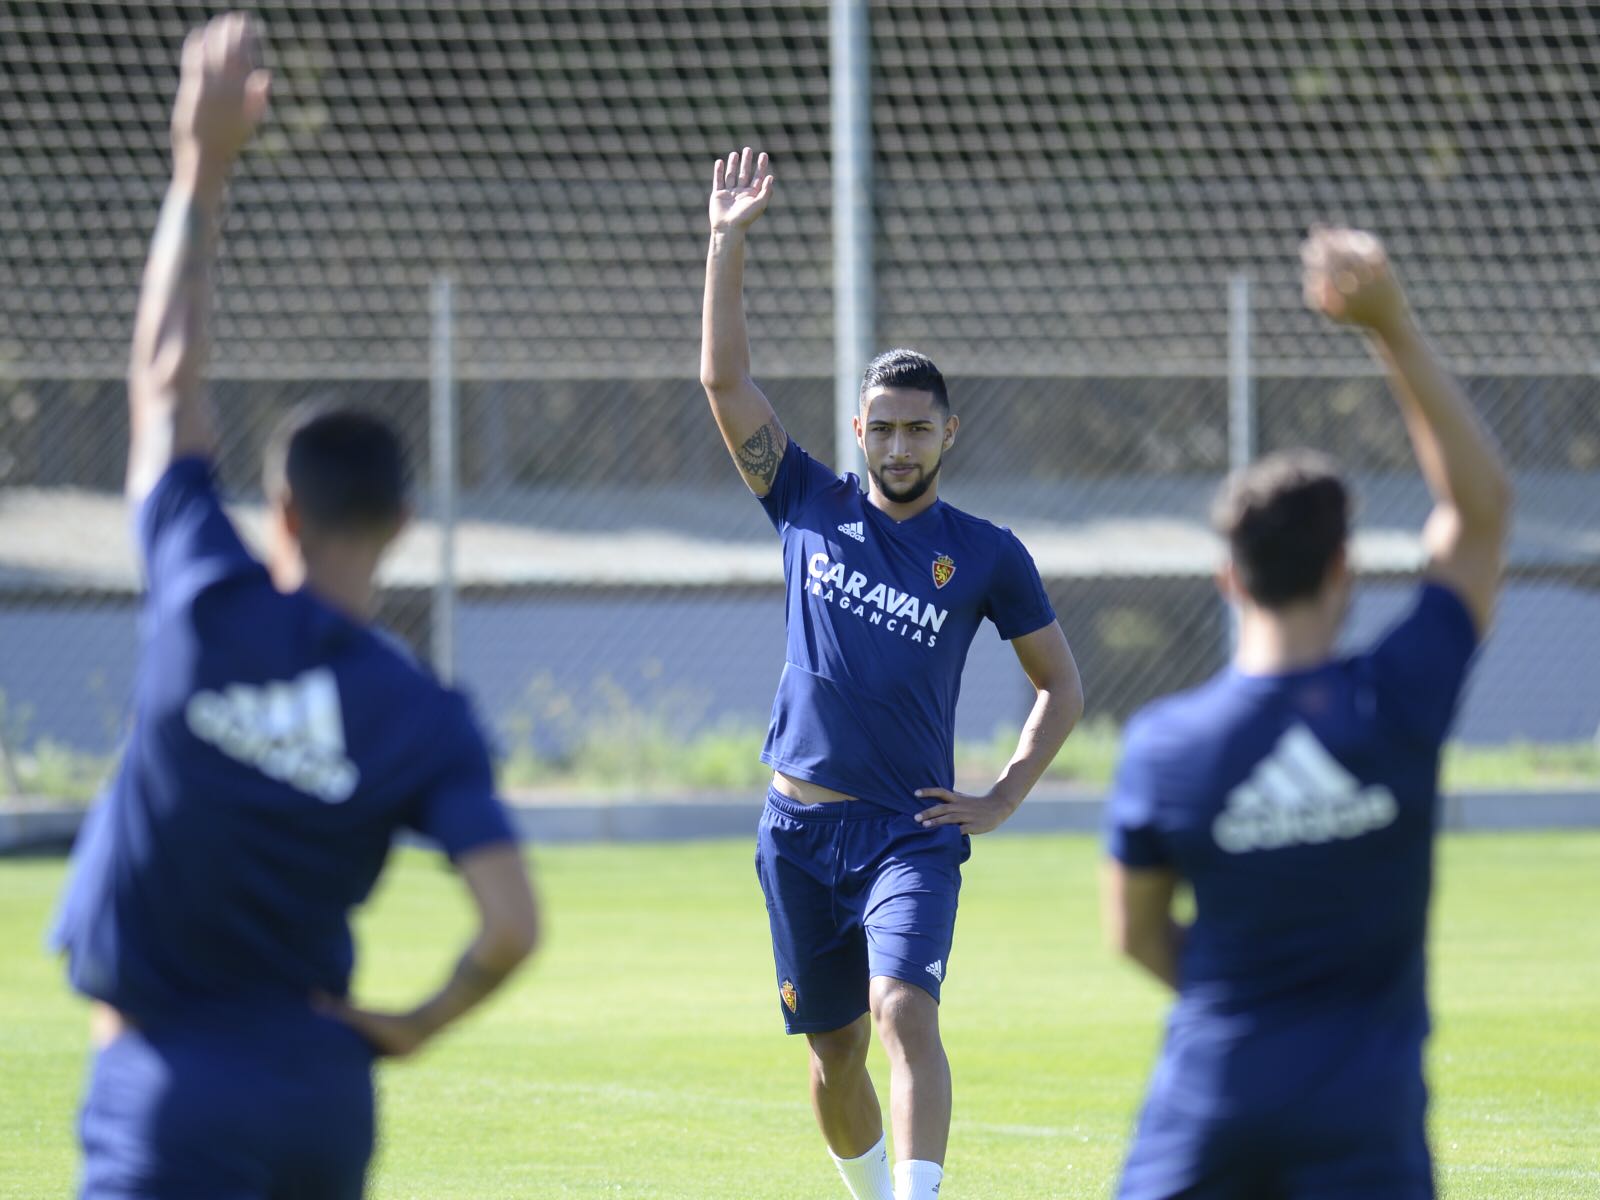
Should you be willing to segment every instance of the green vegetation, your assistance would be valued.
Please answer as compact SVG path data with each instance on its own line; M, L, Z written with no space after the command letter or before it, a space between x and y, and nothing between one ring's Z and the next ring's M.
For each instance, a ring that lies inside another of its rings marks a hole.
M687 691L648 711L633 704L630 690L606 678L598 678L583 697L575 697L538 680L530 687L524 709L505 729L500 780L509 793L526 795L542 790L628 797L759 791L770 773L758 760L765 725L735 722L707 725L705 696ZM1600 741L1557 744L1451 745L1444 759L1443 778L1445 789L1580 787L1600 789L1600 745ZM28 744L22 719L8 720L0 696L0 730L11 753L16 785L0 775L0 803L8 790L62 805L82 804L92 797L111 768L112 758L81 753L44 739ZM1120 728L1102 716L1082 723L1047 771L1046 780L1100 790L1111 783L1120 749ZM990 741L957 743L957 787L981 790L995 778L1016 748L1016 730L999 730Z
M1579 787L1600 788L1600 739L1589 742L1567 743L1537 743L1517 742L1492 746L1452 744L1447 748L1442 773L1446 789L1528 789L1542 787Z
M547 787L579 792L609 791L639 794L760 789L769 773L757 760L764 729L727 725L693 736L676 735L664 720L631 718L611 727L591 726L582 733L572 750L558 757L539 756L526 741L512 741L513 749L503 767L502 782L512 792ZM1445 790L1567 787L1600 789L1600 743L1513 743L1492 746L1452 744L1447 750L1441 776ZM1077 729L1047 771L1046 780L1100 790L1111 783L1120 750L1120 729L1114 722L1101 718L1088 720ZM988 742L959 742L956 751L958 786L980 788L992 782L1016 748L1015 733L999 732Z
M527 741L512 740L501 768L501 783L509 792L525 794L540 789L635 796L759 790L771 773L757 761L764 731L729 724L689 737L674 734L664 722L640 721L604 733L592 729L561 755L539 755ZM1539 744L1518 742L1494 746L1452 744L1446 751L1442 780L1446 790L1483 789L1600 788L1600 743ZM54 803L81 804L90 800L111 768L111 760L44 741L13 757L23 795ZM1078 729L1045 774L1048 781L1098 789L1110 784L1119 752L1119 729L1107 720L1091 720ZM1013 735L1002 733L989 742L959 742L956 753L958 786L980 788L993 779L1016 748Z
M803 1045L782 1036L763 911L744 840L647 846L550 847L536 854L550 937L540 960L501 997L414 1060L380 1070L382 1140L372 1193L376 1200L646 1196L664 1200L757 1200L842 1194L806 1104ZM1022 1199L1108 1196L1159 1036L1165 996L1102 947L1095 914L1095 843L1085 837L981 838L966 871L962 915L942 1014L958 1089L946 1190L951 1197ZM1593 1019L1600 974L1600 847L1600 834L1455 836L1442 840L1432 954L1437 1033L1431 1048L1432 1132L1444 1193L1454 1200L1576 1200L1600 1194L1593 1135L1600 1122L1600 1028ZM58 860L0 865L0 1094L0 1144L6 1145L5 1195L66 1195L76 1166L71 1122L84 1075L85 1015L38 944L64 875ZM372 1002L405 1003L437 984L467 929L467 910L455 879L421 851L400 854L358 929L363 952L357 994Z
M1121 732L1115 722L1105 718L1091 718L1080 723L1047 770L1045 778L1052 782L1077 784L1089 788L1102 788L1110 783L1119 754ZM990 742L979 744L957 743L957 774L973 786L983 786L993 781L1016 750L1017 731L998 732Z
M512 792L545 787L577 791L684 792L707 791L759 791L772 772L758 761L763 732L730 725L688 738L675 736L660 722L636 722L606 735L597 730L588 731L569 750L557 756L540 756L525 742L515 745L502 764L501 785Z
M502 766L502 784L513 792L544 787L578 791L686 792L705 791L749 791L761 789L771 772L758 761L765 729L727 725L690 737L675 736L662 721L631 720L621 730L587 730L572 749L558 757L537 755L526 741L516 743ZM1090 720L1077 730L1049 769L1047 779L1093 787L1108 783L1115 765L1119 733L1114 723ZM1001 734L985 743L958 742L956 754L958 780L965 786L981 787L992 781L1016 749L1015 734Z
M684 688L650 708L639 707L630 688L603 674L592 680L585 693L574 695L542 675L528 686L522 709L506 725L500 781L512 793L541 788L588 792L665 793L759 790L771 773L757 761L764 729L749 723L707 726L708 696L700 689Z
M109 774L114 760L109 757L83 753L47 739L35 743L24 752L15 754L11 762L15 772L15 790L35 800L64 807L85 804L92 798Z

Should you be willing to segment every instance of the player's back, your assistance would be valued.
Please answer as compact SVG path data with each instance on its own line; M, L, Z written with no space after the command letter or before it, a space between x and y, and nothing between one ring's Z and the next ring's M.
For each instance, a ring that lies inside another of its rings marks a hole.
M315 991L344 995L353 962L346 914L371 891L396 830L409 826L437 839L453 855L509 834L494 796L484 745L463 698L441 686L397 645L303 590L283 595L238 542L214 495L203 462L176 464L144 505L140 527L151 578L130 739L116 776L85 828L57 938L70 951L73 985L148 1024L208 1003L281 998L302 1004Z
M1470 616L1454 593L1429 584L1411 614L1370 651L1287 674L1255 677L1230 668L1197 690L1157 703L1134 718L1111 806L1112 852L1130 867L1169 867L1193 887L1197 915L1180 952L1179 993L1164 1054L1168 1079L1190 1104L1216 1113L1270 1110L1317 1093L1331 1106L1358 1095L1361 1087L1394 1072L1414 1076L1427 1027L1423 948L1430 884L1439 750L1476 640Z

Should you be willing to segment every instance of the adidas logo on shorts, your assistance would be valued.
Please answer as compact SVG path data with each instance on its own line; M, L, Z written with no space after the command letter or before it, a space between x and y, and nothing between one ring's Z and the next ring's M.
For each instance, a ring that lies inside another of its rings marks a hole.
M942 983L944 972L944 967L942 959L933 962L925 967L926 972L933 976L936 980Z
M840 524L837 530L860 543L864 543L864 522L859 521Z

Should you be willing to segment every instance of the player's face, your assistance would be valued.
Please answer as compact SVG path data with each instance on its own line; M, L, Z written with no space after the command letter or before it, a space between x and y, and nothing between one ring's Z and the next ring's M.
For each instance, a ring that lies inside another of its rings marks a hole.
M952 444L958 422L954 416L943 417L931 393L919 390L879 387L865 394L857 420L857 431L870 475L884 495L896 503L910 503L922 497L935 483L945 450Z

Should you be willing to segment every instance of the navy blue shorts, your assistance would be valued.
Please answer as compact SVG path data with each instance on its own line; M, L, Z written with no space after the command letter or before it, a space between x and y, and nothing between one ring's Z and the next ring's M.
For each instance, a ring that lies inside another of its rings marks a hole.
M292 1017L266 1018L254 1013L230 1023L211 1021L164 1024L158 1032L126 1031L94 1055L79 1125L84 1157L80 1197L89 1200L360 1200L373 1143L372 1051L356 1033L328 1019L301 1012Z
M955 826L921 827L912 816L858 800L804 806L770 789L759 825L755 860L769 915L781 1012L788 1033L819 1033L844 1028L869 1010L869 980L882 975L916 984L938 999L949 961L961 879L960 866L970 856L970 840Z

